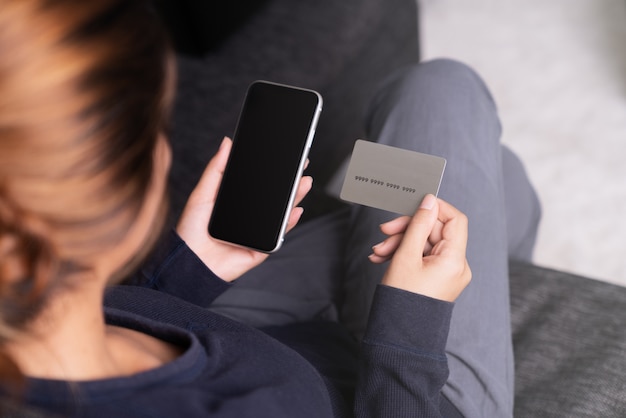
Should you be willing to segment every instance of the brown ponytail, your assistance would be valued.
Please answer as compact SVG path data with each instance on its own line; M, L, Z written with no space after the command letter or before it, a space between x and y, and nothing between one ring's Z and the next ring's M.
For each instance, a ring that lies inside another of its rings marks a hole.
M158 135L163 132L171 94L172 60L162 28L148 0L0 0L0 345L25 327L42 309L52 293L71 284L64 280L74 271L89 267L91 259L122 240L142 207L153 171L152 157ZM15 371L5 357L0 354L0 378L14 375Z

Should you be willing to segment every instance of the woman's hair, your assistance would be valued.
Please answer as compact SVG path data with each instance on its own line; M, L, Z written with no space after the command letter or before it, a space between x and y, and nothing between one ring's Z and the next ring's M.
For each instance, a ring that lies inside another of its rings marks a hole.
M0 344L20 330L43 309L52 292L67 285L63 279L90 266L91 260L123 239L142 208L153 173L153 154L159 134L163 133L172 87L172 60L162 27L148 0L0 0ZM0 367L0 375L8 373L10 365L5 361Z

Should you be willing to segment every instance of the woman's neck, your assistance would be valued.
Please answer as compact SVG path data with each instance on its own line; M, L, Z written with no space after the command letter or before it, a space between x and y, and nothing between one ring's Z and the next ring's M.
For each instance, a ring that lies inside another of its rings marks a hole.
M129 329L106 325L102 305L104 286L86 285L63 293L54 297L51 303L29 329L28 333L5 345L4 348L25 375L32 377L67 380L90 380L124 376L158 367L176 358L181 353L178 348L148 335Z

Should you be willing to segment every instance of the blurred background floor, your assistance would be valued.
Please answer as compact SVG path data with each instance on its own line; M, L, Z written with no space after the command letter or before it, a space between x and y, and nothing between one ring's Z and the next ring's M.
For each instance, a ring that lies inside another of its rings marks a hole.
M469 64L481 74L491 88L499 108L504 130L502 139L523 159L532 180L539 192L543 207L543 218L535 254L535 263L626 286L626 0L421 0L421 41L424 59L439 57L455 58Z

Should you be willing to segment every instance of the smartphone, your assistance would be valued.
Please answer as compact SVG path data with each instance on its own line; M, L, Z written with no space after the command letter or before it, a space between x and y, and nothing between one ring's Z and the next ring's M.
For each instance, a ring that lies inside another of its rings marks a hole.
M256 81L248 88L233 138L232 148L217 195L208 230L213 238L236 245L268 253L278 250L282 244L292 206L322 108L322 96L315 91L266 81Z

